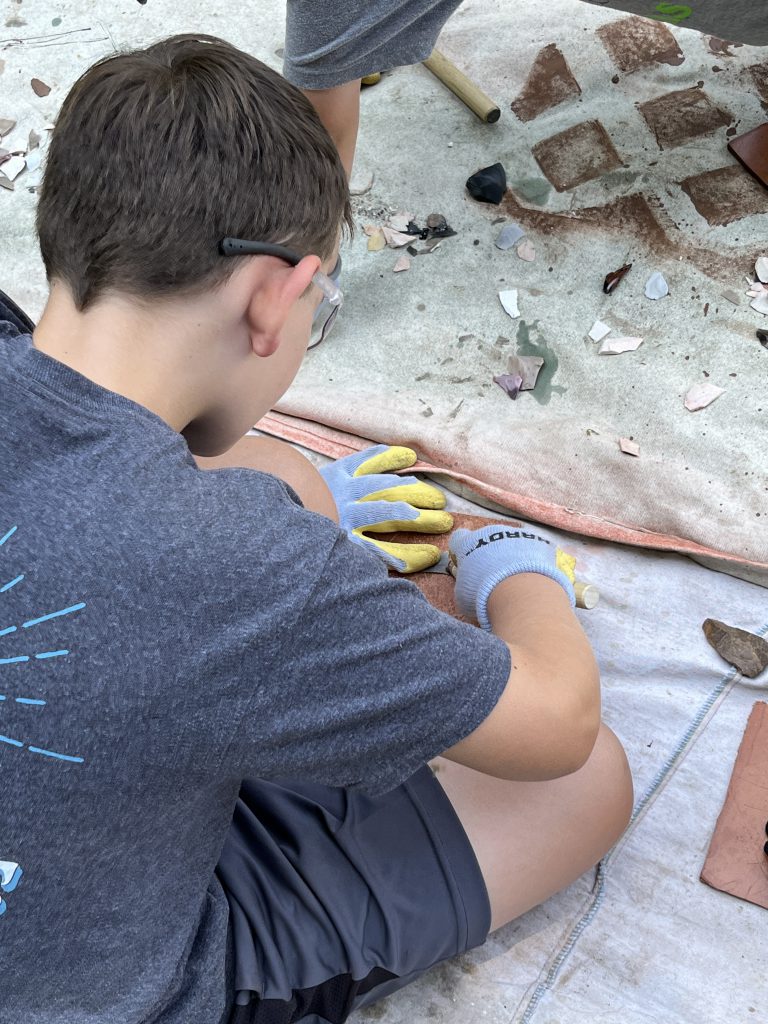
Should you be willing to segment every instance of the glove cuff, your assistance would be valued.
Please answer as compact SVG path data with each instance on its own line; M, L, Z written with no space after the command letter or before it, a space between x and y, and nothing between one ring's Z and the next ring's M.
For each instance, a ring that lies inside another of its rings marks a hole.
M486 576L478 591L476 601L476 616L478 622L483 629L488 630L492 628L487 612L487 605L491 594L495 587L509 577L523 573L535 573L548 577L561 585L567 594L572 607L575 607L575 593L571 581L565 573L553 566L531 561L527 563L519 563L512 566L500 567Z

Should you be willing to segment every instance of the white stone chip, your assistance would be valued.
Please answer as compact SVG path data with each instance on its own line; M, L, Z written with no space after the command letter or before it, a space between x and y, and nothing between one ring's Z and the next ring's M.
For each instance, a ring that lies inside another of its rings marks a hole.
M41 167L42 161L42 151L38 148L29 151L26 157L26 162L27 170L31 172L37 171Z
M595 342L600 342L611 332L611 328L606 324L600 320L596 320L589 332L588 337Z
M520 316L518 305L518 289L509 289L504 291L500 291L498 294L499 299L505 311L511 318L515 319Z
M388 226L392 229L399 232L405 232L408 224L414 220L414 214L408 211L400 210L389 218Z
M21 156L13 156L2 164L2 172L10 181L14 181L17 176L26 168L26 160Z
M385 226L381 229L387 244L391 248L400 248L414 243L414 236L401 232Z
M635 337L621 337L619 338L610 338L604 341L600 349L598 354L619 354L630 351L636 350L643 342L643 338Z
M696 384L691 387L685 396L684 403L686 409L690 411L696 411L704 408L714 401L726 390L711 383L704 381Z
M534 245L526 237L520 244L517 249L517 254L519 258L527 262L534 262L536 258L536 251Z
M14 155L22 155L26 153L28 148L28 144L26 136L21 133L16 133L3 139L2 148Z
M660 272L655 272L649 277L645 287L645 293L646 297L653 300L657 300L667 296L669 293L669 289L666 280Z

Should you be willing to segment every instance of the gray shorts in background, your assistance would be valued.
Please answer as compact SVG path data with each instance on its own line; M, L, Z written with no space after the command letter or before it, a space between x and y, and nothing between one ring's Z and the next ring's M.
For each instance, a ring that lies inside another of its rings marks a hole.
M237 999L229 1024L292 1024L296 1021L342 1023L349 1013L406 985L437 963L484 943L490 927L491 911L486 887L471 844L448 798L432 771L426 766L397 788L380 796L308 782L245 780L233 820L216 872L228 898Z
M461 0L343 0L339 3L326 0L287 0L286 35L283 74L292 84L305 89L323 89L337 86L372 73L419 62L428 57L445 22L460 5Z

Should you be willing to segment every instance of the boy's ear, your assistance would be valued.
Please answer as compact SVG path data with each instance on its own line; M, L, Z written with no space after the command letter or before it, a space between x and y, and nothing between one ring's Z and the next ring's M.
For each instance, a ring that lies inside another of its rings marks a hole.
M272 356L280 344L280 332L286 321L291 309L311 284L313 276L320 268L321 262L318 256L310 255L305 257L294 267L281 266L256 280L246 312L246 317L249 328L252 348L255 354L264 357Z

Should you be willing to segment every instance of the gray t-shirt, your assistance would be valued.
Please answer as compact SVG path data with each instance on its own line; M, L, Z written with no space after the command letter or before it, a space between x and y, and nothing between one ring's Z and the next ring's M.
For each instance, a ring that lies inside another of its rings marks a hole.
M97 385L33 348L29 338L0 323L0 885L4 911L0 917L0 1023L7 1024L214 1024L226 1014L233 996L228 956L228 900L213 874L243 777L296 777L381 792L400 783L431 757L466 736L489 714L504 688L510 667L507 648L498 639L433 610L409 581L389 579L381 562L356 546L330 520L305 510L291 490L273 476L241 469L199 471L182 437L148 410Z

